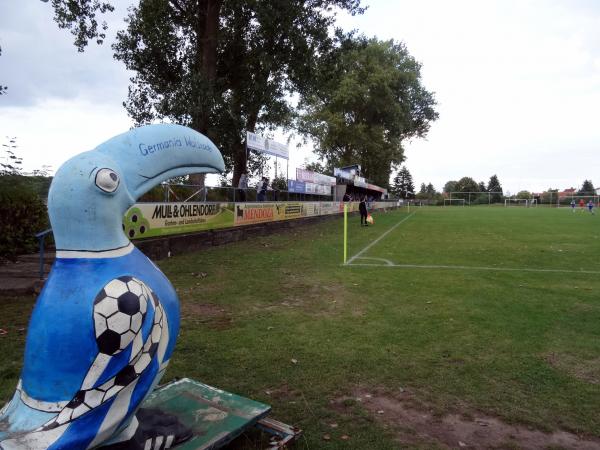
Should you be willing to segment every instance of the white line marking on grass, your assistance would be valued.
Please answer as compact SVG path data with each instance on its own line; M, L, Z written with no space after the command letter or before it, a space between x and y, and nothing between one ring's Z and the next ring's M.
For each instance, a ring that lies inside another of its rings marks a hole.
M391 261L383 258L367 257L357 257L354 259L371 260L384 262L386 265L390 266L394 266L395 264Z
M349 259L344 265L350 265L354 260L358 258L387 235L401 224L407 220L415 214L415 211L393 226L376 239L373 241L360 251Z
M583 274L599 275L600 271L580 270L558 269L546 269L524 268L489 267L467 266L435 265L396 264L380 264L358 263L354 263L350 265L352 266L388 267L410 269L437 269L460 270L487 271L499 271L522 272L545 273L560 273Z

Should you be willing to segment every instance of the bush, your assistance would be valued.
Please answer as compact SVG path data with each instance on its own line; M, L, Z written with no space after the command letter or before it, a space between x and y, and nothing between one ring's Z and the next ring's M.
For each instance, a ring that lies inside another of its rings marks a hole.
M35 234L48 228L49 224L46 206L30 183L24 182L13 176L0 176L0 258L15 260L17 255L34 252L37 248L37 241Z

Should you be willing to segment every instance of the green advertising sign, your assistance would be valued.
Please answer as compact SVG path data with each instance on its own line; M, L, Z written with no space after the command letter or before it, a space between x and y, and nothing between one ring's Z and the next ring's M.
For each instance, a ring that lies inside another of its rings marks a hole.
M136 239L193 232L234 226L233 203L138 203L128 210L124 218L123 226L125 234L131 239Z

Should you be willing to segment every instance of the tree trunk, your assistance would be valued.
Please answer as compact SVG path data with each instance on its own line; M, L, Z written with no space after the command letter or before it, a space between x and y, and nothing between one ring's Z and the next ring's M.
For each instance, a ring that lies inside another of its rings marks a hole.
M233 186L237 187L241 173L247 169L247 154L245 142L237 145L234 152L234 163Z
M245 139L241 144L237 145L234 152L234 165L233 182L233 186L236 187L242 172L247 170L247 163L248 157ZM254 130L256 125L258 115L258 111L252 111L248 116L246 124L246 130Z
M222 4L222 0L198 0L198 11L196 27L196 60L197 72L201 74L206 81L208 87L207 92L200 93L202 96L208 93L207 98L198 98L198 105L205 104L206 100L212 98L214 82L216 77L217 48L220 11ZM195 113L192 119L192 128L210 137L210 132L209 128L210 120L210 107L205 106ZM192 174L190 177L190 183L204 186L206 174Z

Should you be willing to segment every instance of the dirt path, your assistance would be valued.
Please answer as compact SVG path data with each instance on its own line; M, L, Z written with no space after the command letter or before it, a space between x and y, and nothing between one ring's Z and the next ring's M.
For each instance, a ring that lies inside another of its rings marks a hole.
M332 405L340 414L352 414L352 410L358 404L386 429L392 431L397 437L398 442L407 445L430 445L442 448L468 448L472 449L489 448L516 448L529 450L555 448L582 450L600 450L600 439L581 437L567 431L558 431L547 433L524 426L507 424L497 418L471 412L465 416L457 414L448 414L441 416L434 414L434 410L407 390L391 394L381 389L357 389L352 396L336 399Z

